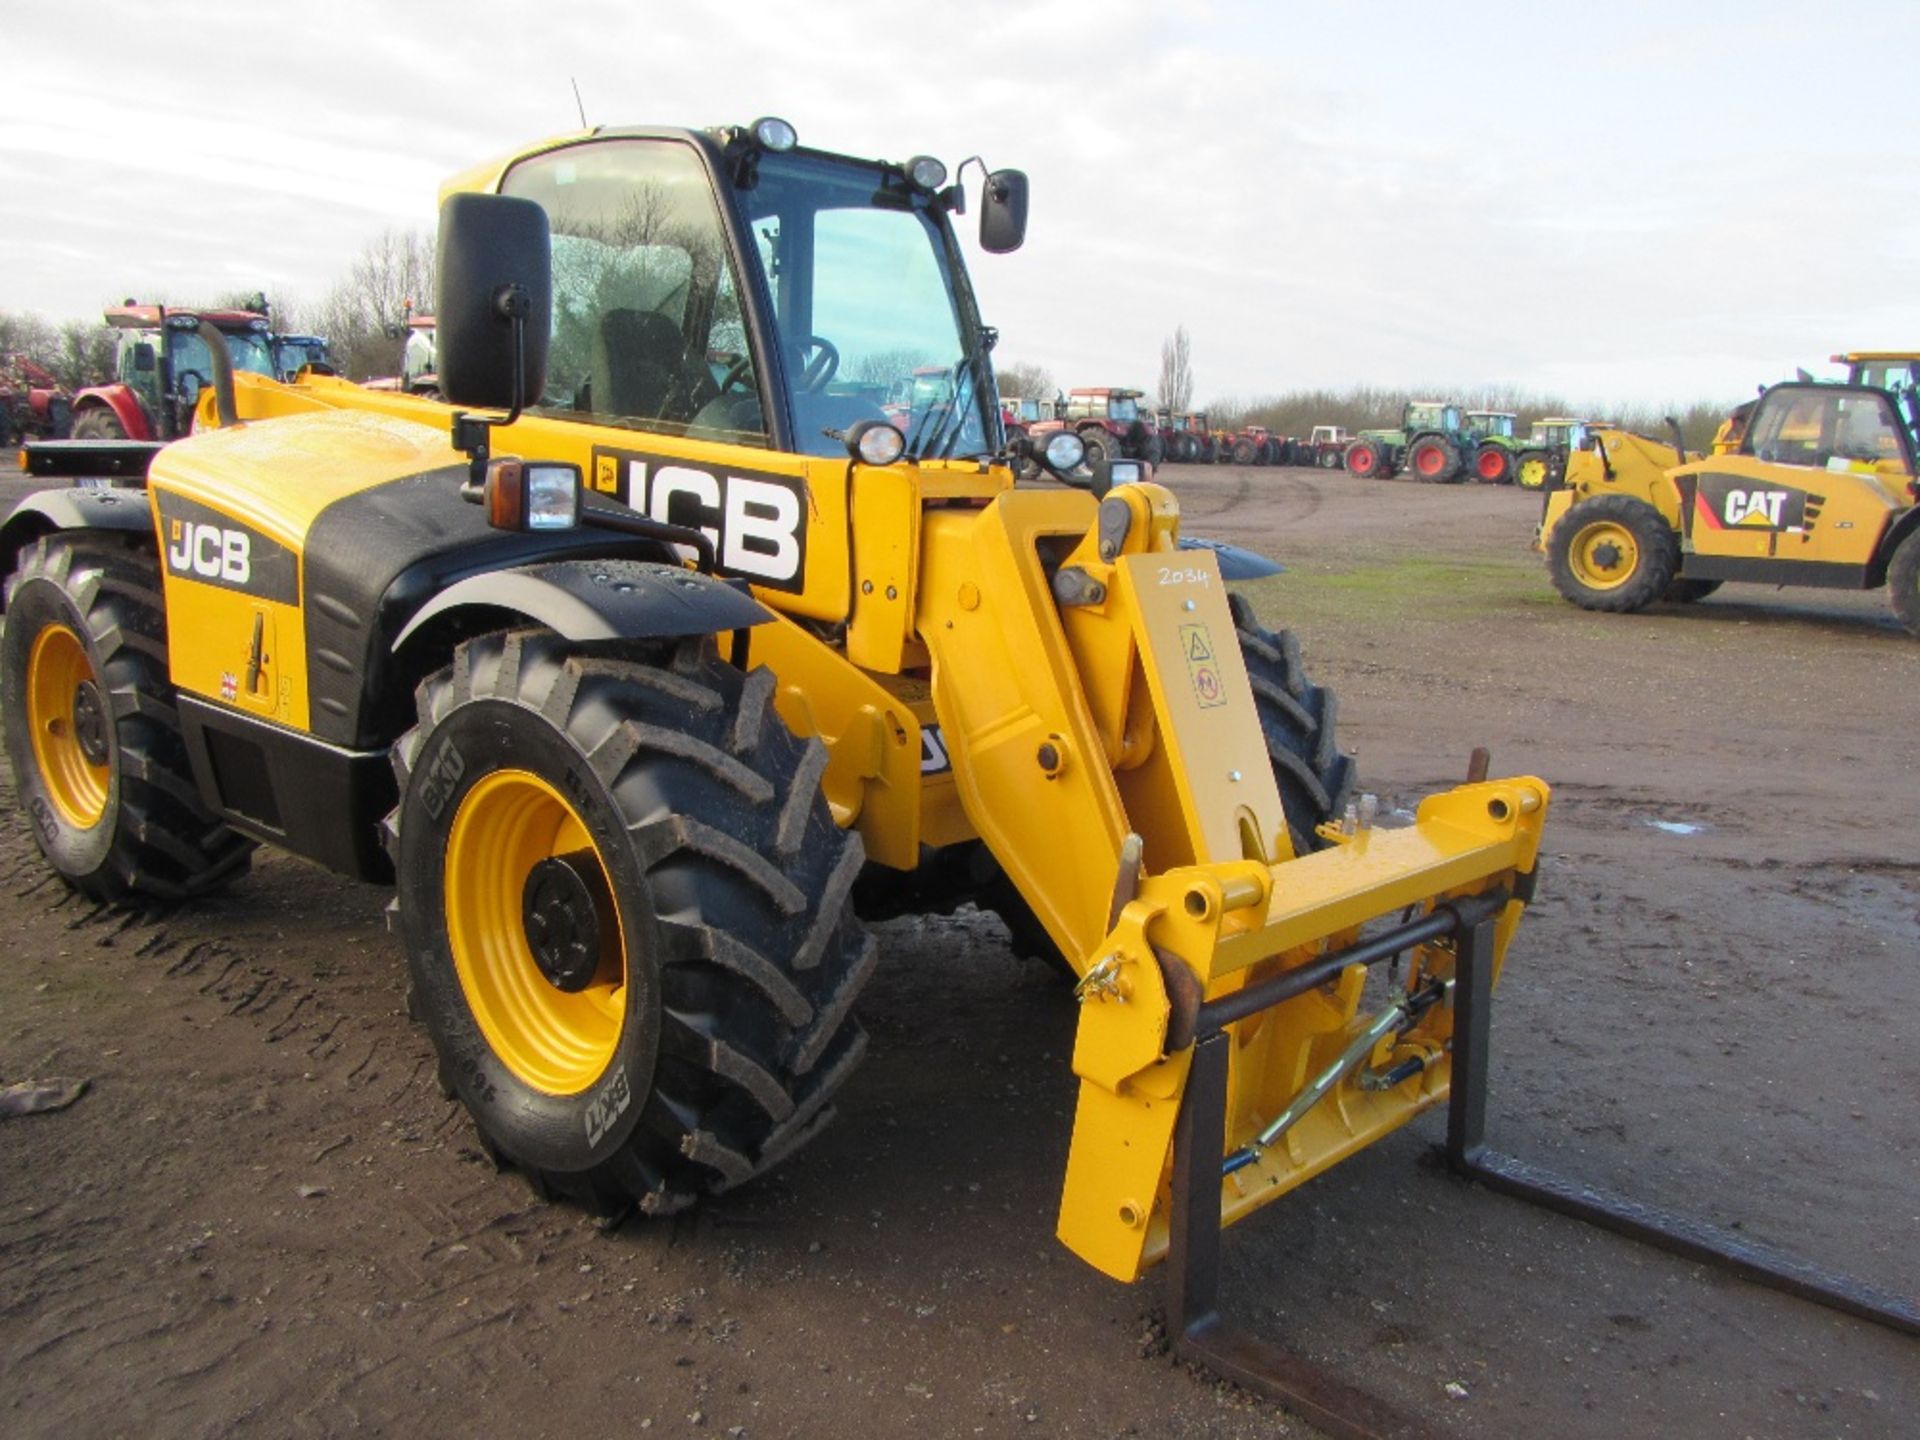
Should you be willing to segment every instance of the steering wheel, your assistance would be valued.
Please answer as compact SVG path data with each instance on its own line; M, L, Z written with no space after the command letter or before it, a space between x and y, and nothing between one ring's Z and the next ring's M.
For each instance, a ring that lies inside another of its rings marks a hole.
M736 356L728 365L717 381L718 391L723 395L737 388L744 390L751 388L742 383L752 366L751 354L743 353Z
M201 392L208 384L207 377L200 371L189 369L182 369L176 376L175 382L176 390L182 401L190 407L196 403Z
M829 341L817 335L809 335L801 342L798 352L803 361L796 383L797 389L809 392L819 392L830 382L839 368L840 356L836 347ZM809 351L815 352L810 360L805 358Z

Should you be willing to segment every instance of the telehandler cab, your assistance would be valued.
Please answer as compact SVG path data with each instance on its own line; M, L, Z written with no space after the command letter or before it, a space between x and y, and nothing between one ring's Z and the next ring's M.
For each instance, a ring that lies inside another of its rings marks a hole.
M1291 635L1264 627L1207 550L1180 549L1180 505L1138 462L1112 462L1088 489L1015 483L982 326L951 223L969 198L933 159L880 163L800 148L784 121L703 132L604 128L540 144L448 183L439 234L439 383L456 408L307 371L292 385L219 363L192 437L146 450L144 489L44 491L3 529L5 747L46 861L74 888L105 903L191 900L237 878L257 841L393 886L414 1011L488 1149L543 1189L597 1208L665 1214L764 1172L817 1133L866 1044L853 1005L878 956L860 917L980 902L1065 959L1077 976L1079 1101L1057 1232L1089 1264L1125 1281L1174 1251L1186 1343L1218 1332L1207 1257L1219 1231L1448 1098L1451 1074L1532 891L1548 788L1535 778L1486 779L1426 799L1405 828L1376 827L1336 741L1334 697L1307 679ZM975 195L984 250L1013 251L1025 232L1026 176L984 173ZM950 371L948 398L896 429L874 397L928 363ZM1052 436L1039 458L1057 476L1083 459L1073 435ZM1456 1134L1472 1135L1477 1102L1456 1093ZM1392 979L1362 1007L1371 967L1393 960ZM84 473L84 446L45 467Z

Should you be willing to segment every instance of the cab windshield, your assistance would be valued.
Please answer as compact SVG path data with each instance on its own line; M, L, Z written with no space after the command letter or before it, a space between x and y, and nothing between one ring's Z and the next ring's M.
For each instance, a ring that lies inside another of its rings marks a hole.
M169 358L176 389L183 374L191 372L198 376L202 385L210 385L213 369L207 345L196 330L174 329L171 333ZM265 331L224 331L233 369L269 377L276 375L271 347Z
M913 456L973 457L997 449L998 408L972 323L965 285L948 233L930 208L930 198L882 167L795 153L761 155L753 182L737 194L773 308L796 450L812 455L843 456L846 431L862 420L886 420L902 429Z
M1114 421L1130 423L1139 417L1137 401L1134 397L1111 396L1108 401L1107 416Z

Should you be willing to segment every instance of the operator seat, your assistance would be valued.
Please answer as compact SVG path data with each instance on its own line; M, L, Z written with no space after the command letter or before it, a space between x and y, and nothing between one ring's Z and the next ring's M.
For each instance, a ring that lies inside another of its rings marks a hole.
M656 312L618 307L605 312L593 339L592 392L595 413L641 420L685 420L682 381L684 342L677 326Z

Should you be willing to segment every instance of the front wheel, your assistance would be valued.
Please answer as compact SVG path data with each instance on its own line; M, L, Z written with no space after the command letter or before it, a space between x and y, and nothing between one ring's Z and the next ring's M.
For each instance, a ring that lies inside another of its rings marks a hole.
M1564 598L1586 609L1614 612L1636 611L1666 594L1678 564L1678 545L1673 532L1659 511L1642 500L1620 495L1604 495L1581 502L1568 511L1555 527L1549 543L1548 562L1553 583Z
M1522 489L1538 491L1544 487L1549 476L1549 458L1545 451L1523 451L1516 459L1513 469L1514 482Z
M1484 484L1505 484L1511 482L1513 469L1512 456L1506 447L1490 444L1481 446L1474 457L1473 470L1475 479Z
M1455 478L1460 468L1459 450L1450 442L1437 436L1427 436L1414 443L1407 456L1407 469L1416 479L1430 483L1449 483Z
M490 1151L522 1168L543 1192L558 1192L597 1210L665 1213L751 1178L813 1137L830 1119L829 1100L857 1063L866 1042L850 1006L875 965L876 945L852 914L848 898L864 854L857 835L836 828L820 790L824 747L795 737L772 708L772 672L743 675L713 657L708 641L585 652L546 631L490 633L468 642L418 692L420 723L394 749L402 799L389 821L415 1011L430 1032L445 1085L464 1102Z
M1089 427L1079 432L1085 448L1085 463L1090 467L1098 463L1122 457L1123 451L1119 439L1110 432L1101 427Z
M1384 447L1378 442L1371 440L1359 440L1350 445L1345 454L1345 467L1348 473L1360 478L1383 478L1390 473Z
M1327 448L1320 451L1318 458L1318 467L1331 470L1340 468L1341 462L1341 456L1339 450L1332 448Z
M4 691L5 741L22 809L49 864L71 887L99 902L182 901L214 891L246 870L253 845L209 812L192 777L168 669L166 624L158 568L151 554L115 537L59 534L41 538L27 550L9 587L4 635L0 639L0 691Z
M1890 602L1895 616L1910 634L1920 637L1920 530L1914 530L1902 541L1889 564L1888 579Z

